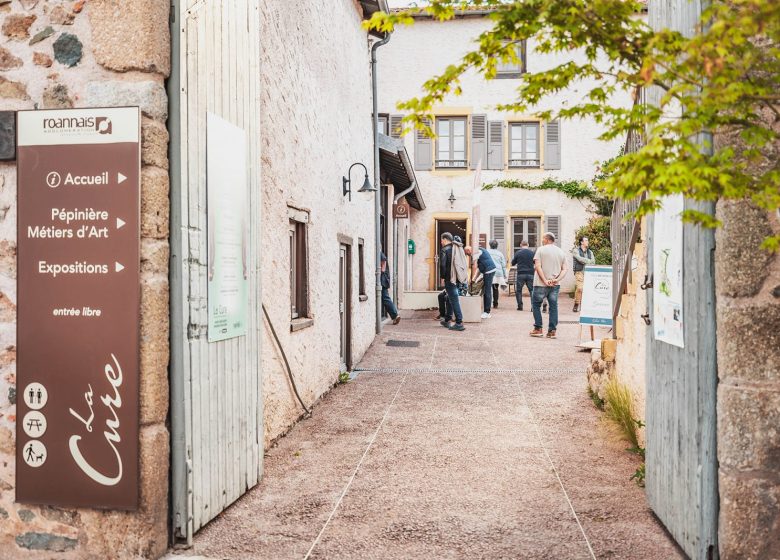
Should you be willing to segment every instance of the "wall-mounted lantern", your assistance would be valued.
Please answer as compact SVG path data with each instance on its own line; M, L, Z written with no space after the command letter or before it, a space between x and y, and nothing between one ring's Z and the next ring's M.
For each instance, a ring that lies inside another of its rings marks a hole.
M454 208L454 204L456 200L456 198L454 194L454 192L451 188L451 192L450 195L448 199L450 203L451 209Z
M350 174L353 167L360 166L365 170L365 177L363 185L358 191L359 193L368 192L376 192L377 189L372 186L369 180L367 169L365 165L359 162L351 165L348 170L347 176L343 178L343 196L349 195L349 199L351 202L351 183Z

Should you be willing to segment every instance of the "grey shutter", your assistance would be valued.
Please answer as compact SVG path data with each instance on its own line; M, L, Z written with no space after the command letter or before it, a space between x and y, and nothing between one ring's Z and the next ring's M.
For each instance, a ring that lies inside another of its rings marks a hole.
M400 139L402 136L402 123L403 115L390 115L389 120L390 127L389 134L392 138Z
M479 162L481 159L483 168L487 168L487 119L486 115L473 115L471 119L471 142L470 165L471 169L476 169Z
M561 169L561 137L560 122L557 120L546 123L545 130L544 161L544 168L553 170L557 169Z
M506 258L505 235L505 216L491 216L490 221L490 240L496 240L499 244L498 249Z
M419 129L415 129L414 169L426 171L432 170L433 165L432 140L425 132ZM431 122L427 119L423 121L429 126L431 126Z
M503 121L489 121L488 126L488 162L487 169L504 170L503 128Z
M561 216L547 216L546 218L547 226L546 230L554 234L556 238L555 244L559 247L561 247Z

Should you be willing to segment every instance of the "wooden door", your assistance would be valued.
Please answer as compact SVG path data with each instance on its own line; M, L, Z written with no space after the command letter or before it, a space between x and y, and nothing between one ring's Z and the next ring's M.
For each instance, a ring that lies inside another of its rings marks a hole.
M340 355L342 371L348 371L351 366L351 285L350 246L341 244L340 246L339 259L339 309L340 331Z
M260 481L263 460L262 389L260 366L262 324L260 288L261 237L259 80L260 40L258 3L247 0L224 0L220 2L174 0L172 7L172 73L169 81L171 153L171 453L172 532L174 540L192 541L193 534ZM214 114L246 132L249 200L248 265L249 298L246 335L217 342L208 342L208 231L206 166L208 113Z
M655 339L653 325L647 329L646 379L646 492L650 506L688 556L694 560L711 560L717 558L718 504L716 437L716 396L717 386L714 272L714 231L691 225L683 225L683 303L682 307L684 343L683 349ZM653 271L653 234L648 233L648 270ZM695 205L686 201L685 208L713 213L713 205ZM651 321L660 320L654 315L653 289L647 289ZM648 221L648 232L652 232L655 218L651 216ZM661 282L662 278L652 277L653 283Z

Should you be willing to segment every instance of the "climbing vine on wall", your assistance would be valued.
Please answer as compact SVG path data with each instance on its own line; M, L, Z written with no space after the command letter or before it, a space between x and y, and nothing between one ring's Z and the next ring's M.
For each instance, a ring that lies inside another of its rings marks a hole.
M602 194L595 190L585 181L573 180L560 180L552 178L547 178L539 184L534 184L516 179L504 179L483 185L482 190L491 190L495 188L535 190L556 190L563 193L570 198L578 200L587 199L594 203L598 214L603 215L609 215L611 212L611 201Z

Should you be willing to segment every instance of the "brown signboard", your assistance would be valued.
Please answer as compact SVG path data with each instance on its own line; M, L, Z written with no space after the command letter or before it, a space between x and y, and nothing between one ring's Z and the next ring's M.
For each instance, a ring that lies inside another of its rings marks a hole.
M138 107L19 112L18 119L18 229L16 501L27 503L119 509L137 509L139 494L138 474L140 261L139 256L140 190L140 115Z
M397 203L393 205L393 218L409 218L410 206L405 200L402 200Z

